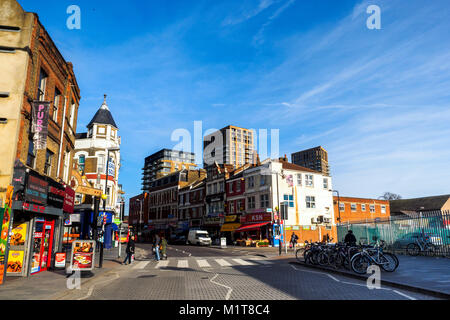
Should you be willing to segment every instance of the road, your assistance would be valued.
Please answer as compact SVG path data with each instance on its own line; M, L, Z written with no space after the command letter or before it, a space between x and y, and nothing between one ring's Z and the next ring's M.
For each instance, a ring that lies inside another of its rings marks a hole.
M369 290L363 281L316 271L288 263L286 259L277 257L267 258L240 250L170 245L168 249L169 260L155 261L151 252L151 246L147 244L137 244L137 260L132 265L122 265L109 272L92 284L79 290L74 290L59 299L100 300L242 300L326 300L330 299L343 300L425 300L434 298L423 295L387 287L376 290Z

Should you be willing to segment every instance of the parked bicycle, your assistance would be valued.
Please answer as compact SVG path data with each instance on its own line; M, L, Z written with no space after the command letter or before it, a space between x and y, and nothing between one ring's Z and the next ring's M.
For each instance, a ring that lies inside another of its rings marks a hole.
M412 256L417 256L421 253L428 255L433 256L436 254L437 250L436 246L432 243L430 242L428 238L424 237L420 237L415 240L414 243L411 243L407 245L407 253Z
M367 273L367 269L372 265L376 265L380 267L387 272L394 272L398 268L399 262L398 258L392 253L383 252L383 248L385 244L382 240L374 245L361 245L361 252L354 255L351 259L351 267L354 272L359 274L363 274Z

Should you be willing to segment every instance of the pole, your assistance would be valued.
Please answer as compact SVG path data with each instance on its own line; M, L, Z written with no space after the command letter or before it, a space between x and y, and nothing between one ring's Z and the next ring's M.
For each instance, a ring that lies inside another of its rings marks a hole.
M102 221L102 240L100 243L100 255L99 268L102 268L103 263L103 259L104 239L104 225ZM107 187L109 175L108 166L109 168L109 149L107 149L107 153L106 170L106 177L105 186L104 190L105 190L104 194L107 195ZM103 204L103 215L107 214L106 213L106 199L104 199Z
M288 251L287 253L287 247L286 230L286 214L289 207L290 206L286 206L286 204L284 204L284 208L283 223L284 239L285 252L287 256Z
M278 172L275 172L276 176L277 184L277 193L278 211L278 225L279 229L281 227L280 222L281 219L280 218L281 211L279 197L279 189L278 176ZM279 255L281 255L281 237L279 237Z
M121 201L120 217L119 232L119 249L118 256L120 259L121 255L121 234L122 224L122 220L124 207L124 203L125 202Z

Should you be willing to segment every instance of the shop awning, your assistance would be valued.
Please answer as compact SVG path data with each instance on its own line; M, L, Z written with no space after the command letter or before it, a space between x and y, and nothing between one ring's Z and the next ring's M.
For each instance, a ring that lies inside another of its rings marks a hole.
M223 232L230 232L234 231L240 227L242 225L239 223L229 223L227 224L223 224L220 231Z
M238 232L242 232L256 230L270 223L271 222L263 222L265 223L260 223L244 225L239 228L233 231Z

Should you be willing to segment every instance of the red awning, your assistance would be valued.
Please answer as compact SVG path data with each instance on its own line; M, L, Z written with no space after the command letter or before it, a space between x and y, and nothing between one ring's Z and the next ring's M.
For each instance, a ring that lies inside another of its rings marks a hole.
M271 222L265 222L263 223L259 223L246 225L242 226L234 231L235 232L240 232L256 230L270 223Z

